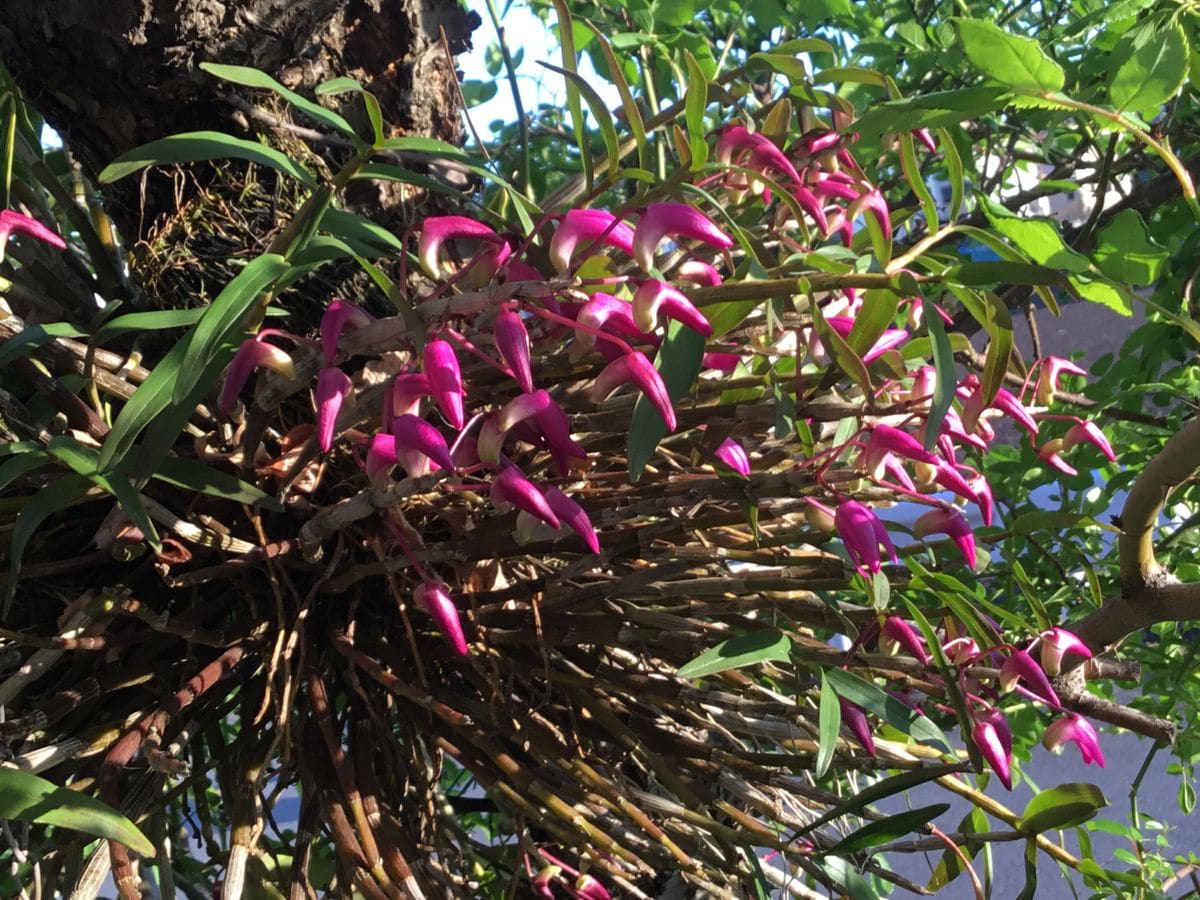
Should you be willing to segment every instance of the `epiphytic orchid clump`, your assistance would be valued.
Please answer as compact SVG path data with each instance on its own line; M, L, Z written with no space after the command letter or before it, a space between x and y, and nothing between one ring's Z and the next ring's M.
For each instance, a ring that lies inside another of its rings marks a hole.
M1010 693L1060 717L1046 729L1047 747L1075 740L1087 760L1102 760L1091 725L1067 709L1052 680L1089 650L1064 628L1045 628L1037 638L1041 659L1002 636L994 619L958 609L916 622L896 598L936 586L974 584L990 565L987 549L1001 522L984 458L989 449L1019 433L1052 468L1074 475L1061 454L1090 443L1110 462L1116 457L1095 422L1061 412L1060 379L1084 370L1054 356L1009 373L994 362L961 369L931 350L937 334L953 326L955 294L936 291L932 263L917 250L855 269L838 262L847 254L882 253L901 240L888 200L853 151L854 134L815 127L788 143L733 124L716 136L718 174L696 175L697 186L727 205L716 209L670 197L550 210L522 231L462 215L429 217L419 225L414 254L422 273L392 287L399 315L377 319L345 300L330 300L315 349L301 339L291 355L268 343L269 328L248 339L233 359L220 405L224 415L256 369L270 368L256 395L315 377L313 458L353 479L352 460L362 471L362 493L344 498L305 529L309 548L333 539L345 518L385 523L368 541L404 610L418 611L449 646L441 679L475 678L474 658L494 660L531 640L602 646L610 615L630 616L628 634L659 642L665 608L677 599L700 618L720 614L712 598L742 599L723 583L734 574L753 596L799 599L787 590L797 565L853 599L836 613L853 634L838 645L846 670L859 653L874 654L882 672L902 672L912 682L877 695L857 686L835 704L851 752L888 760L892 743L874 726L880 716L954 717L975 758L1012 788L1012 734L1002 706ZM570 882L558 860L529 878L540 895L602 896L591 875ZM537 598L559 576L580 587L547 611ZM668 561L697 574L697 596L659 572ZM610 604L586 621L557 618L595 595ZM811 257L822 262L798 282L788 267ZM764 247L779 253L769 278L761 275ZM629 600L608 582L636 578ZM914 138L935 154L937 142L920 132ZM591 678L588 667L574 667L567 679ZM587 713L607 723L616 706Z

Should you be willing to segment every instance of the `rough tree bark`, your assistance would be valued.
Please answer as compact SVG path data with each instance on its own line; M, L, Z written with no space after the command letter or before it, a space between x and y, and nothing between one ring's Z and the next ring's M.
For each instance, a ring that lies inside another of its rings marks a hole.
M396 134L419 134L457 142L461 136L456 76L450 55L467 50L479 17L450 0L73 0L6 3L0 21L0 59L92 176L115 157L139 144L178 132L202 129L237 130L240 119L228 98L228 87L197 68L204 61L253 66L302 91L330 78L347 75L356 78L379 98L384 116ZM105 200L127 239L142 238L173 200L170 190L144 193L134 178L115 185Z

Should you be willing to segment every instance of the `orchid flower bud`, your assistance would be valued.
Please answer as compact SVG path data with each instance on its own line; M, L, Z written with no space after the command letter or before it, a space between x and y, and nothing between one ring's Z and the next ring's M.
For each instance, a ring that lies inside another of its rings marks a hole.
M1078 474L1077 470L1064 460L1060 454L1064 448L1064 442L1062 438L1056 438L1047 442L1038 449L1037 457L1051 466L1069 476L1073 476Z
M365 458L364 468L368 478L374 486L381 487L387 484L387 474L391 466L399 464L400 460L397 453L395 436L388 433L377 433L371 438Z
M632 255L643 270L648 272L652 269L657 248L663 238L669 236L680 236L703 242L722 250L732 247L734 242L725 234L704 214L692 207L681 203L652 203L645 209L640 218L633 239Z
M1049 406L1053 401L1058 387L1057 382L1062 373L1085 376L1089 373L1065 358L1049 356L1042 360L1035 391L1035 395L1038 403L1043 406Z
M990 709L987 713L975 714L975 723L972 729L972 737L984 759L997 775L1005 788L1011 791L1012 787L1011 770L1012 734L1006 719L998 709Z
M1099 738L1095 729L1087 719L1074 713L1067 713L1045 729L1042 743L1046 749L1056 751L1067 741L1073 741L1079 748L1084 765L1095 763L1101 768L1106 768L1105 760L1099 745Z
M549 257L558 272L568 271L578 248L599 242L604 245L616 247L629 255L633 255L634 230L628 225L616 219L614 215L602 209L574 209L567 212L556 228L549 247Z
M880 632L879 647L885 654L894 655L902 650L917 659L924 665L929 665L931 659L924 645L922 640L908 623L896 616L890 616L885 620Z
M622 384L631 382L639 388L658 411L670 433L675 431L677 423L672 404L666 387L659 373L643 353L635 351L620 357L608 365L595 380L591 394L594 402L601 402Z
M862 747L872 756L876 755L872 731L868 720L863 710L856 705L840 697L838 697L842 720L850 730Z
M848 500L840 503L834 515L835 526L856 569L866 577L881 570L880 545L887 550L893 563L898 563L898 558L893 544L882 522L872 510L857 501Z
M513 507L523 510L545 522L553 528L558 529L562 524L553 511L542 492L535 484L524 477L515 466L510 466L493 479L490 495L493 504L498 510L505 511Z
M327 366L319 373L315 394L317 413L317 426L318 444L323 453L331 450L337 418L346 398L352 391L351 379L339 369Z
M25 235L36 239L62 250L66 249L66 243L59 235L35 219L14 210L6 209L0 212L0 261L3 261L8 240L13 233Z
M1045 672L1034 660L1027 651L1018 649L1013 651L1000 668L999 679L1001 691L1007 692L1013 689L1019 680L1024 682L1028 690L1040 700L1056 708L1062 706Z
M530 338L524 322L519 314L506 308L499 313L493 325L493 333L498 350L511 369L515 378L525 392L533 391L530 350Z
M732 470L745 477L750 476L751 466L749 458L743 446L732 438L726 438L717 448L714 452L715 456Z
M1062 660L1066 654L1070 653L1087 659L1092 657L1092 652L1084 642L1071 632L1059 627L1054 627L1040 633L1040 658L1042 667L1048 675L1053 676L1060 674Z
M325 366L331 366L336 355L341 334L348 327L355 329L362 327L373 321L371 316L353 304L334 298L327 307L320 324L320 340Z
M714 331L708 321L687 296L677 289L657 279L647 279L635 292L632 303L632 312L635 323L641 332L651 332L657 325L659 312L669 318L677 320L687 327L704 337L710 337Z
M461 430L465 423L463 408L463 389L460 369L457 357L451 345L443 339L436 339L428 342L423 350L423 370L428 380L433 398L449 422L456 430Z
M611 895L603 885L594 877L589 874L580 874L575 883L575 890L579 900L611 900Z
M821 202L813 192L807 187L801 185L794 188L792 192L799 206L813 221L822 237L827 237L830 233L829 221Z
M970 568L974 570L976 566L976 548L973 532L962 513L956 509L945 507L940 507L923 514L914 522L914 534L921 539L932 533L944 533L954 541Z
M719 286L722 282L722 278L716 268L705 262L698 260L685 260L676 267L672 275L673 279L687 281L702 286Z
M426 609L441 629L457 654L464 656L468 654L468 649L462 628L459 613L452 600L445 585L438 583L425 582L414 591L414 599Z
M232 409L238 395L255 369L262 367L271 369L289 380L295 377L293 360L284 350L257 338L251 338L242 343L229 366L219 400L218 408L221 414L227 416Z

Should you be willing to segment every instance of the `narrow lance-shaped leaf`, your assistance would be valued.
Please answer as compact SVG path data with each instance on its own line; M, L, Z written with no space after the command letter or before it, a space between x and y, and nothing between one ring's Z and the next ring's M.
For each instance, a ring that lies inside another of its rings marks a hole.
M708 82L692 54L685 49L684 53L686 62L688 80L685 97L685 121L687 126L689 147L691 155L690 169L694 172L699 171L708 160L708 146L705 138L704 113L708 103Z
M272 91L314 121L333 130L354 138L355 132L349 122L339 114L311 101L299 94L287 88L265 72L249 67L205 62L201 62L199 68L217 77L235 84Z
M285 155L263 144L212 131L199 131L174 135L144 144L119 156L100 173L99 181L106 184L119 180L149 166L233 158L248 160L291 176L309 187L317 186L314 177Z
M723 641L679 668L677 675L685 679L694 679L732 669L756 664L767 661L788 661L793 644L785 634L774 629L763 629Z
M841 725L841 711L837 695L823 672L821 678L818 722L819 742L814 774L817 779L823 778L833 760Z

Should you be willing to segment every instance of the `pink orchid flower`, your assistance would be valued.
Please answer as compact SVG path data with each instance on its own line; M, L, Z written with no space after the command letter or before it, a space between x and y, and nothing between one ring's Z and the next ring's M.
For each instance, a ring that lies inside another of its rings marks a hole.
M1084 765L1095 763L1101 768L1106 768L1106 763L1099 745L1099 738L1095 729L1087 719L1074 713L1067 713L1045 729L1043 737L1043 745L1046 749L1056 751L1068 741L1074 742L1079 748Z
M1040 459L1059 471L1069 476L1074 476L1078 474L1077 470L1062 458L1061 453L1064 448L1064 442L1062 438L1055 438L1042 445L1038 450L1037 454Z
M459 613L453 602L445 585L440 583L424 582L414 592L414 599L426 609L443 632L457 654L463 656L468 655L468 647L463 633Z
M880 631L879 644L880 650L887 655L893 655L903 651L917 659L924 665L929 665L931 659L925 647L922 639L907 622L896 616L890 616L885 621Z
M410 477L421 477L429 472L429 461L436 463L439 468L448 471L453 471L455 466L445 439L434 426L421 417L410 414L395 417L390 427L396 442L396 452Z
M334 298L327 307L320 324L320 340L325 366L331 366L337 353L340 338L345 328L357 329L374 321L373 317L353 304Z
M544 491L544 495L553 513L582 539L592 552L598 554L600 550L599 539L587 513L579 503L567 496L555 486L548 486Z
M1053 627L1039 634L1041 666L1049 676L1057 676L1061 671L1061 664L1065 655L1072 654L1085 658L1091 658L1092 652L1083 641L1071 632L1059 627Z
M616 247L629 255L633 255L634 230L607 211L599 209L574 209L567 212L556 228L549 247L549 256L557 271L563 272L569 269L577 248L598 242L604 245Z
M1035 396L1038 403L1043 406L1048 406L1053 402L1058 386L1058 378L1064 373L1081 376L1086 376L1088 372L1066 359L1054 356L1048 356L1042 360L1035 391Z
M337 367L326 366L319 374L315 394L317 413L317 428L318 444L323 453L331 450L337 417L346 399L352 391L351 379Z
M1067 450L1080 443L1089 443L1098 448L1109 462L1115 462L1115 455L1111 445L1099 427L1093 421L1080 421L1066 432L1062 440L1063 449Z
M681 203L652 203L642 213L634 234L632 255L643 270L649 272L653 267L654 258L658 245L665 236L683 237L703 242L722 250L732 247L734 241L723 232L704 214L692 207Z
M881 570L880 545L886 549L893 563L898 563L898 558L893 544L881 520L867 507L857 501L848 500L840 503L834 515L834 524L856 569L866 577Z
M669 433L675 431L677 425L675 413L666 387L659 373L644 354L635 351L624 355L609 364L595 380L591 393L594 402L601 402L622 384L633 383L657 409L665 424Z
M684 325L704 337L712 337L713 329L709 322L685 294L670 285L656 279L648 279L639 286L632 299L632 312L634 323L641 332L651 332L657 325L660 311L666 317L680 321Z
M868 720L863 710L856 705L840 697L838 697L842 720L863 748L872 756L876 756L876 749L874 744L872 731Z
M951 507L939 507L918 517L914 524L914 534L922 540L931 533L944 533L953 540L969 567L974 570L976 566L976 548L973 532L962 513Z
M577 897L581 900L611 900L611 895L607 890L595 877L588 874L580 874L576 881L574 888Z
M750 476L751 466L748 455L742 445L732 438L726 438L717 448L714 452L715 456L732 470L745 477Z
M1007 692L1013 689L1019 681L1024 682L1028 691L1038 699L1058 709L1061 704L1045 672L1025 650L1018 649L1013 651L1001 666L999 674L1001 692Z
M685 260L675 268L672 277L677 280L687 281L702 286L717 286L723 283L722 277L714 266L699 260Z
M421 373L403 373L395 376L389 389L384 393L382 412L382 425L385 430L390 430L393 420L400 415L418 413L421 398L431 395L431 389L427 377Z
M963 404L963 424L967 431L974 430L976 423L986 408L983 402L982 385L976 374L969 374L959 383L958 392ZM1023 404L1008 390L1001 388L997 391L991 406L1014 420L1035 437L1038 432L1038 425L1027 412Z
M490 499L497 509L504 512L514 507L536 517L555 529L561 528L561 523L542 492L535 484L524 477L516 467L511 465L506 468L493 480L490 492Z
M450 215L429 217L424 221L418 247L418 256L422 267L428 276L435 279L439 278L443 275L440 257L441 247L448 241L458 239L473 239L502 244L507 242L489 226L464 216Z
M608 331L613 334L637 339L644 335L634 319L633 308L630 303L609 294L597 292L577 310L576 322L588 329ZM581 329L576 331L572 351L573 358L578 358L595 347L598 339L591 332ZM609 342L601 340L602 345Z
M998 709L991 709L984 713L976 713L972 736L984 759L996 774L1005 788L1011 791L1012 787L1011 768L1012 734L1006 719Z
M460 368L457 357L452 346L444 340L436 339L428 342L423 350L423 369L429 383L432 396L450 424L456 429L461 430L465 423L463 407L463 388Z
M531 356L529 333L520 314L505 308L498 315L493 325L493 333L497 348L524 391L529 392L533 391L533 380L531 368Z
M13 210L7 209L0 211L0 261L3 261L8 239L14 233L29 236L62 250L66 248L66 243L59 235L35 219Z
M869 363L880 357L889 350L897 348L908 341L910 337L909 333L902 329L887 329L862 357L863 363ZM854 325L854 319L846 316L831 316L826 319L827 324L844 339L850 335Z
M227 416L232 409L239 393L255 370L259 368L268 368L290 380L295 376L293 359L286 352L262 339L263 335L243 341L230 364L219 399L218 407L221 414Z

